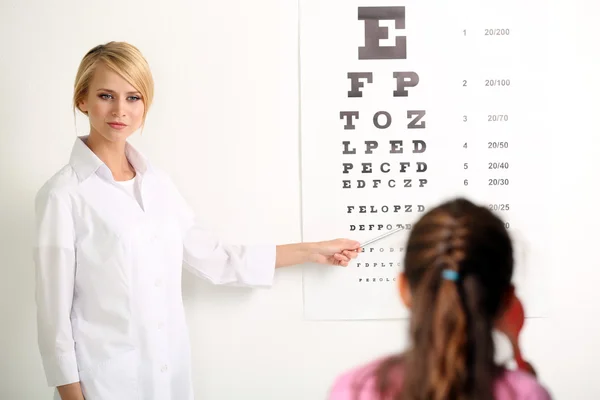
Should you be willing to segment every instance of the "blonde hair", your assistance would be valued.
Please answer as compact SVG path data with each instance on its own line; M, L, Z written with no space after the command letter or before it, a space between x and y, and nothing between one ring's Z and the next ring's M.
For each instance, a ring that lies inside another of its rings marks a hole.
M142 125L145 123L147 113L152 103L154 94L154 83L149 65L140 51L134 46L128 43L111 41L105 44L98 45L90 50L83 58L79 66L75 80L73 98L73 111L78 110L86 115L88 114L79 108L79 105L86 97L97 66L102 63L108 68L122 77L140 93L145 106Z

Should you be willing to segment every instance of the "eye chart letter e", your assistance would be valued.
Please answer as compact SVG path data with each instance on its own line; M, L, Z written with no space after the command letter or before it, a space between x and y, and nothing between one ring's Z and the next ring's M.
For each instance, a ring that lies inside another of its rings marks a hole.
M380 45L380 39L389 39L389 29L380 25L380 20L394 20L396 29L405 29L405 6L393 6L391 7L358 7L358 19L364 21L365 33L365 45L359 48L358 54L360 60L395 59L406 59L407 53L407 40L406 36L397 36L395 46L391 47L387 46L384 47Z

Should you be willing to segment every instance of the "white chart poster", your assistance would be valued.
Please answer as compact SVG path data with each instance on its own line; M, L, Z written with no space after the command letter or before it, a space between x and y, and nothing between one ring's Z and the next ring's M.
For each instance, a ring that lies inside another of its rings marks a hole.
M408 315L399 299L396 278L402 268L403 248L412 223L432 206L455 196L463 196L493 209L505 221L517 248L515 281L528 316L543 316L546 311L548 256L545 247L549 242L547 195L551 179L548 175L550 139L545 134L546 108L551 86L545 74L548 46L546 40L547 24L542 1L449 1L300 0L301 126L303 239L308 242L346 236L362 242L401 226L405 230L370 246L348 268L305 267L303 278L305 318L319 320L404 318Z

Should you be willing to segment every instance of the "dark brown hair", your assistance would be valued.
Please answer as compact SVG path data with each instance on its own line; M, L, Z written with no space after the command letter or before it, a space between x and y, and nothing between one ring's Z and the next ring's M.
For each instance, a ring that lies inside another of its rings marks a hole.
M378 388L381 394L393 392L391 398L401 400L493 400L493 382L500 370L494 363L493 326L511 284L513 269L513 250L511 241L503 221L485 207L478 206L462 197L442 204L426 213L414 226L407 243L404 264L404 272L410 288L412 299L411 328L411 347L405 354L388 358L376 371ZM443 270L458 272L458 280L444 279ZM402 370L402 384L394 380L394 371Z

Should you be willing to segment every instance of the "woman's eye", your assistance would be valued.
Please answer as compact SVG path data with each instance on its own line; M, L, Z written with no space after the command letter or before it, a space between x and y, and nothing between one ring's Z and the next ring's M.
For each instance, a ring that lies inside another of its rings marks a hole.
M106 100L111 99L114 97L110 94L100 94L99 96L100 98ZM127 98L131 101L136 101L141 100L141 97L137 96L131 96Z

